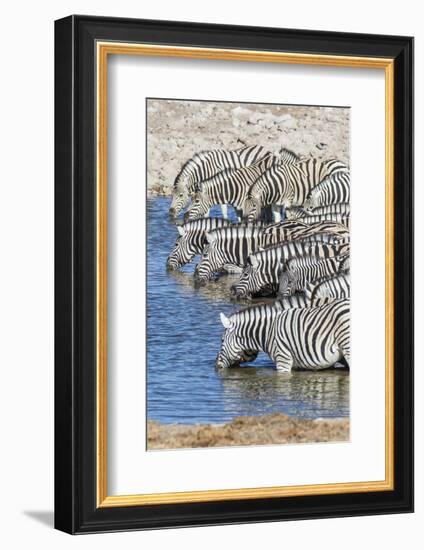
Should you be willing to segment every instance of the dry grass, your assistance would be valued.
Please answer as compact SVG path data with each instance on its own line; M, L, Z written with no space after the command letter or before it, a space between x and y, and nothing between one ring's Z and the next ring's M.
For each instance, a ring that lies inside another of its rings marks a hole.
M314 420L294 418L278 413L264 416L251 416L239 417L226 424L220 425L207 424L197 425L162 424L155 421L148 421L148 450L161 449L194 448L236 446L280 444L288 444L345 441L349 439L349 419L322 419Z

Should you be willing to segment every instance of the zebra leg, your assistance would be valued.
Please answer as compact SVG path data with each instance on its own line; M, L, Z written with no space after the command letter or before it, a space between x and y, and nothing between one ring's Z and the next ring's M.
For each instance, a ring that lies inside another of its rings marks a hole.
M272 207L273 218L275 223L277 223L281 221L281 214L280 209L278 206L274 205Z
M293 359L286 358L279 356L275 359L275 363L277 371L287 373L291 373L291 372L293 365Z
M228 208L227 204L222 204L221 207L222 212L222 216L224 219L228 219Z
M289 352L283 346L283 350L279 346L277 347L281 349L275 349L275 345L274 348L269 354L271 358L274 362L277 370L286 373L290 373L292 369L293 365L293 358Z

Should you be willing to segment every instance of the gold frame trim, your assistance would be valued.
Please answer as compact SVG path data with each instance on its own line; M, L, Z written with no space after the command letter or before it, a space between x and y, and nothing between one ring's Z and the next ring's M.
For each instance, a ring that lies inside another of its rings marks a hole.
M97 507L112 507L213 501L365 492L394 490L394 484L394 59L380 58L273 52L208 48L163 46L159 45L98 41L96 45L97 63L97 256L97 337L96 348L97 370ZM108 496L107 491L107 61L109 55L134 55L259 62L380 69L385 70L385 119L386 131L385 156L386 200L385 204L386 220L386 240L385 253L386 275L386 334L385 423L385 480L375 481L219 490Z

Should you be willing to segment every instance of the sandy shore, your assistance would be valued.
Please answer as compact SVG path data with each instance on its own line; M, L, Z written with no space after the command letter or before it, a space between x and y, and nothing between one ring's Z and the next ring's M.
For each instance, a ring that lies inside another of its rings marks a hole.
M169 195L176 176L184 162L200 151L220 148L233 149L246 145L259 144L276 153L283 147L289 148L299 155L321 159L337 158L349 164L349 126L350 110L346 108L299 106L167 100L149 100L147 107L148 165L148 195Z
M164 424L153 421L148 421L148 450L163 449L213 447L253 445L286 444L345 441L349 440L349 419L320 419L314 420L294 418L278 413L264 416L249 416L239 417L228 423L220 425L216 424L185 425L175 424Z

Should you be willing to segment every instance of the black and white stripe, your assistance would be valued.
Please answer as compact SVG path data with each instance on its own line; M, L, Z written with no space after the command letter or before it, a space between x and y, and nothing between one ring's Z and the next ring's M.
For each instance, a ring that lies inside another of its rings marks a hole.
M255 359L259 350L267 353L274 362L277 369L288 373L294 368L316 370L331 367L343 357L350 363L350 309L348 300L342 300L318 307L292 307L283 311L281 304L257 306L245 309L228 317L221 313L221 321L225 329L215 366L223 368L238 365L242 362L251 361Z
M169 211L170 215L176 217L185 207L188 203L190 198L195 191L198 183L208 179L220 172L227 169L238 169L242 167L246 167L257 162L262 158L269 153L265 148L259 145L248 146L235 150L227 150L221 149L198 152L184 164L174 182L173 191L173 199Z
M306 285L305 294L307 298L311 301L322 298L331 298L335 299L350 298L350 275L346 273L341 273L334 277L327 277Z
M294 367L309 370L318 370L331 367L343 357L349 366L350 360L350 304L348 299L345 300L337 300L325 306L306 308L295 308L284 311L277 315L274 324L273 338L268 353L273 360L278 370L289 373Z
M211 178L200 183L199 189L194 195L184 218L187 221L196 219L206 214L213 205L231 205L238 211L242 212L249 189L256 179L266 170L280 161L280 158L270 153L263 157L260 161L247 167L243 167L235 170L229 169L220 172Z
M202 253L206 243L206 233L221 227L230 225L230 222L221 218L203 218L190 222L177 227L179 235L170 254L167 259L167 269L177 269L192 261L195 256Z
M292 220L273 224L264 230L265 233L271 231L278 231L281 226L282 232L287 227L293 226L293 230L291 232L291 238L305 238L316 234L327 233L340 236L340 240L349 240L349 230L345 225L333 220L310 219L310 223L306 224L303 220Z
M286 216L288 220L297 220L301 219L307 223L308 218L318 216L337 215L350 216L350 203L341 203L339 204L335 204L324 206L307 210L301 207L294 207L286 210Z
M250 220L257 219L263 207L271 205L287 208L303 206L312 189L330 175L339 172L347 172L347 167L342 161L334 160L320 161L316 159L309 159L293 164L283 164L269 168L251 187L245 205L244 215Z
M333 236L324 234L319 234L303 240L288 242L278 245L269 247L252 254L248 258L245 266L238 282L231 287L231 292L234 298L248 298L257 295L274 295L278 292L280 274L283 270L287 261L300 256L309 256L323 259L337 256L345 250L344 245L336 245L331 243Z
M300 261L288 261L286 265L286 270L282 271L280 275L278 296L290 296L298 292L304 292L308 283L315 281L321 278L333 276L339 273L344 262L345 257L330 258L318 261L306 262L302 266Z
M261 247L277 242L278 235L272 234L263 235L263 227L254 225L238 225L234 226L221 228L207 233L206 237L208 244L204 250L199 263L196 268L195 272L195 276L198 282L205 282L211 279L214 274L219 273L223 270L231 272L240 272L250 254Z
M350 174L348 170L333 173L327 177L312 189L305 204L305 209L316 209L320 207L341 204L349 203L350 197Z

